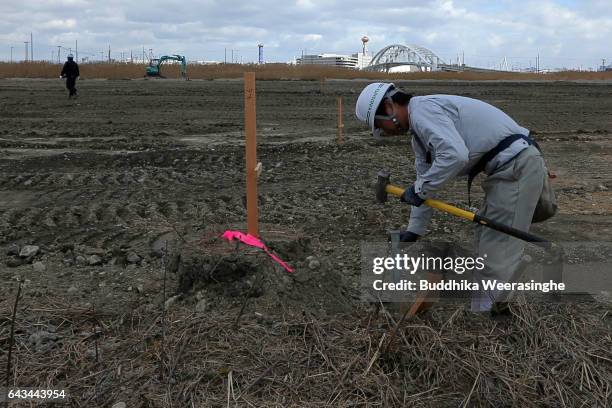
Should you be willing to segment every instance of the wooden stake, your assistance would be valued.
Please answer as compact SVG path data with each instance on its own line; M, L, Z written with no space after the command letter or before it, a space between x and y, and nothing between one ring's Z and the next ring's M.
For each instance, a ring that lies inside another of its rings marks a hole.
M337 143L339 144L343 144L343 130L344 126L343 121L343 101L342 96L339 96L337 100L337 109L338 113L337 122Z
M246 160L246 178L247 200L247 232L255 237L259 237L258 212L257 172L257 154L256 131L256 105L255 76L255 72L245 72L244 77L245 113Z
M419 291L415 302L411 304L403 302L400 305L400 312L402 316L400 320L396 325L391 334L384 353L386 354L393 346L398 331L407 317L412 317L430 308L434 303L438 301L439 294L437 292L423 291ZM441 274L427 272L426 278L429 283L439 283L442 279Z

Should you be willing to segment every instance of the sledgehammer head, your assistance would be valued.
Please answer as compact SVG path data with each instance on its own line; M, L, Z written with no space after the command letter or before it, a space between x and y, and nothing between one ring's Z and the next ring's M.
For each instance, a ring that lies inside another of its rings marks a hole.
M379 203L383 203L387 201L387 197L388 195L386 191L386 187L390 182L390 171L386 169L380 169L377 176L376 193L376 198Z

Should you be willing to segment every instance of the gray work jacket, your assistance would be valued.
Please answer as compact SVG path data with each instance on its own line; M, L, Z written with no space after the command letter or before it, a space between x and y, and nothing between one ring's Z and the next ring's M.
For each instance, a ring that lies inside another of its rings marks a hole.
M503 111L482 101L465 97L449 95L414 96L409 102L410 124L417 176L415 183L415 191L423 199L432 198L448 182L458 176L467 176L470 170L484 154L493 148L506 137L515 134L529 135L529 130L519 125ZM422 236L426 232L432 213L432 208L421 204L420 208L412 206L408 230ZM494 157L485 168L484 172L489 175L498 167L511 159L528 146L527 142L521 139L514 142L511 146Z

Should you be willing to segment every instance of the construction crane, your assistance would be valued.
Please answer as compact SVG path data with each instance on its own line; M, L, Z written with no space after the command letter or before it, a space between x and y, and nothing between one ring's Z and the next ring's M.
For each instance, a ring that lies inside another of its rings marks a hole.
M176 61L180 62L180 74L182 79L187 79L187 65L185 56L177 55L171 55L169 56L165 55L158 58L154 58L150 60L149 64L146 68L146 77L159 77L164 78L161 73L161 66L164 62L169 61Z

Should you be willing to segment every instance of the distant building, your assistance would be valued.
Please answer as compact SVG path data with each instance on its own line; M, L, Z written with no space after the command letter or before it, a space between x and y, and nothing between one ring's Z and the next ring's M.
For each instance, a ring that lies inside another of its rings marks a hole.
M356 54L352 54L353 56L357 56L358 61L357 64L357 68L359 69L363 69L370 65L373 56L367 53L358 53Z
M362 69L369 65L372 58L369 54L357 53L349 55L345 54L338 54L324 53L322 54L316 54L304 55L295 62L299 65L322 65L353 69Z
M209 60L197 60L195 61L190 61L191 64L204 65L218 65L223 63L221 61Z
M416 72L420 72L424 71L420 67L412 65L399 65L401 66L396 66L388 68L388 73L403 73Z

